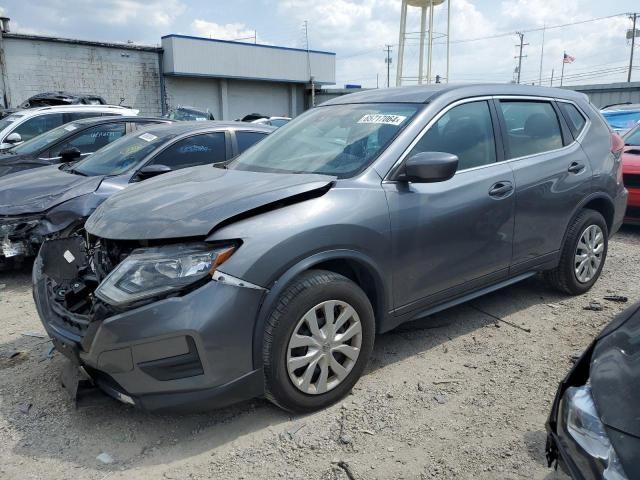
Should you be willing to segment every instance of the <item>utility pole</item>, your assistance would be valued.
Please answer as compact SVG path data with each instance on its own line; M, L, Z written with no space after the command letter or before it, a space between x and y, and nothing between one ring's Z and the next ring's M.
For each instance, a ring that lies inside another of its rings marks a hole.
M391 56L391 45L386 43L385 48L386 54L385 62L387 66L387 88L391 87L390 86L390 69L392 61Z
M551 75L550 86L553 87L554 73L554 69L552 69Z
M516 32L516 35L518 35L520 40L519 45L516 45L516 47L519 47L519 55L515 56L518 60L517 80L517 84L520 84L521 74L522 58L526 58L526 55L523 55L523 47L530 45L524 43L524 33L520 32Z
M541 57L540 61L539 76L539 86L542 86L542 73L543 69L544 49L545 36L546 28L546 23L543 28L542 37Z
M633 65L633 59L634 53L635 39L637 35L636 26L637 17L637 13L633 13L631 17L633 24L630 34L631 40L631 49L627 82L631 82L631 78ZM629 36L629 34L626 35Z

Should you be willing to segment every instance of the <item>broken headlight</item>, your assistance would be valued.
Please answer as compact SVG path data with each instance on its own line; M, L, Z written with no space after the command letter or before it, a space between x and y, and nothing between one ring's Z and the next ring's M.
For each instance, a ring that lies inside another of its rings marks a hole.
M228 259L237 247L233 245L228 245L216 247L205 244L181 244L160 247L140 249L135 250L112 271L99 286L95 293L102 300L114 306L121 306L144 299L180 290L212 275L218 266Z
M570 387L566 392L563 398L567 430L575 442L589 455L600 462L603 469L602 476L603 480L628 480L624 472L616 453L611 444L608 436L594 404L590 384L579 387Z

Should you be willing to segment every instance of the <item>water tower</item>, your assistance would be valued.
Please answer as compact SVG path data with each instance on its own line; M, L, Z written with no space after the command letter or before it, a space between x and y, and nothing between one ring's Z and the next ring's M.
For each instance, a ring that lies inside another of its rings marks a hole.
M442 39L446 38L446 71L444 79L447 83L449 79L450 45L450 22L451 0L402 0L400 26L397 68L396 85L401 87L403 79L403 66L405 43L407 36L406 28L408 7L416 7L421 9L421 18L419 36L419 53L418 72L417 81L419 85L425 82L428 84L432 82L432 63L433 45L434 39ZM446 33L438 33L433 31L434 17L434 8L441 5L446 2ZM425 43L425 37L428 37L427 46L427 67L426 76L424 75ZM427 12L429 19L429 25L427 31Z

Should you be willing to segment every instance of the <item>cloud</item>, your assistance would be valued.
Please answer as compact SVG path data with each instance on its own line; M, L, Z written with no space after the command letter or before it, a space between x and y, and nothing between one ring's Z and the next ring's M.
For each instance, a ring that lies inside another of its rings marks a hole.
M190 26L192 33L198 36L205 37L228 40L241 39L246 39L254 36L255 31L242 23L236 23L220 24L199 19L194 19Z

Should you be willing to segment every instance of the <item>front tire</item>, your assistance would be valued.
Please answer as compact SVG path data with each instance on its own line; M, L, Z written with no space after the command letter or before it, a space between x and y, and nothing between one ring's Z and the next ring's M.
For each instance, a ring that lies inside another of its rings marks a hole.
M360 377L366 366L373 347L375 331L374 313L368 298L359 286L344 276L329 271L311 270L301 275L291 283L281 295L266 325L263 352L266 398L282 408L293 412L304 413L324 408L336 402L348 393Z
M580 295L590 290L599 277L605 262L608 248L608 228L605 220L599 212L589 209L585 209L576 216L568 231L562 251L559 265L554 269L545 273L546 278L553 287L561 292L573 295Z

